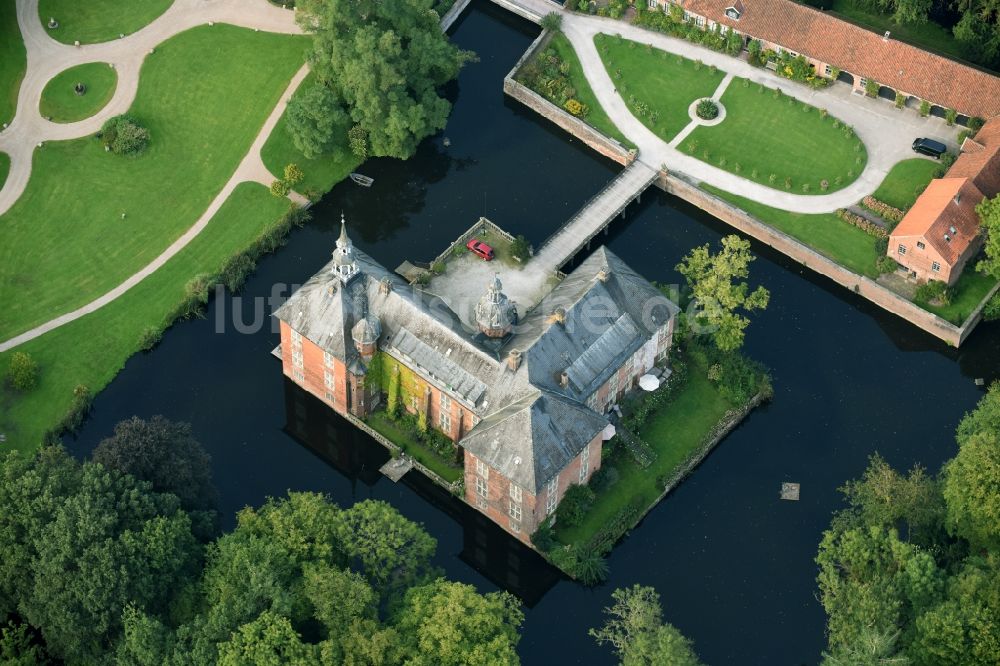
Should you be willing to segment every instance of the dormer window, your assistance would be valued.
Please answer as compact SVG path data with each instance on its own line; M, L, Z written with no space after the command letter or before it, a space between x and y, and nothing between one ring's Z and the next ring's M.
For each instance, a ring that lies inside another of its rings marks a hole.
M741 0L738 0L724 10L727 17L735 21L739 20L744 10L744 6Z
M949 243L951 242L952 238L950 235L946 234L944 236L944 240Z
M949 229L950 234L954 235L955 234L958 232L954 226L950 226Z

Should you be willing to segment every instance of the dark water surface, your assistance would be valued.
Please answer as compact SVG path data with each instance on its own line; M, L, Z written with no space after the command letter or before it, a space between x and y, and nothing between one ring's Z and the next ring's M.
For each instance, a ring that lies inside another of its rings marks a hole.
M314 210L315 222L293 234L287 247L262 262L240 297L214 300L204 318L175 325L152 353L137 356L96 400L93 414L70 449L84 456L123 418L159 414L193 423L196 436L211 452L225 516L291 490L321 490L343 505L369 497L387 500L438 538L438 560L450 576L488 591L503 586L520 594L527 605L520 652L525 664L611 663L612 653L596 647L585 631L597 624L614 588L638 583L656 586L663 598L667 618L692 639L708 664L815 664L823 645L823 611L817 602L813 558L831 512L841 505L836 487L861 473L874 450L901 468L919 462L933 470L954 453L953 427L981 395L972 378L1000 375L997 325L982 326L958 352L759 245L752 278L772 291L771 306L751 324L745 351L773 369L775 401L752 415L611 554L609 583L590 590L563 579L533 555L414 473L395 485L376 472L387 453L282 378L278 361L269 355L278 340L269 327L255 334L241 334L230 324L234 308L250 323L276 284L301 284L327 260L334 244L341 209L347 214L356 244L391 269L404 259L429 260L482 214L538 244L609 180L617 170L501 94L501 81L538 30L481 0L477 0L453 31L455 42L480 54L450 92L456 103L449 127L406 162L372 159L361 170L377 180L371 190L341 183ZM693 246L718 240L728 228L681 202L653 190L612 228L608 246L651 280L678 282L673 266ZM801 482L803 499L797 503L777 500L781 481Z

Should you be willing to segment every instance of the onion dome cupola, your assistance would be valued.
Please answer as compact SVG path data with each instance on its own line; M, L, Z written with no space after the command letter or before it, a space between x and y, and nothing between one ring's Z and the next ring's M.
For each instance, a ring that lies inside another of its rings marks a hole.
M516 304L507 297L502 290L502 285L499 275L495 275L492 282L477 304L475 310L476 321L480 331L489 338L501 338L509 334L518 319Z
M358 272L358 268L354 252L352 243L346 232L346 223L342 213L341 228L341 232L336 244L336 248L333 253L334 272L340 279L342 283L347 284Z

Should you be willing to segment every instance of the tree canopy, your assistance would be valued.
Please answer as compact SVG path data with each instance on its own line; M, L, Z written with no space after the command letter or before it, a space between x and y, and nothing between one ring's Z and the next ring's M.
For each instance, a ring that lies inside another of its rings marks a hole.
M685 277L698 310L687 322L692 333L706 332L710 333L717 347L724 352L735 351L742 346L749 319L741 313L767 308L770 296L768 290L759 286L751 292L748 284L745 280L749 274L749 265L755 258L750 251L750 242L735 235L730 235L722 238L722 251L713 255L708 244L695 248L676 266L676 270Z
M995 663L1000 652L1000 527L1000 450L996 437L1000 423L1000 385L994 385L975 410L966 415L957 429L958 454L944 466L939 478L929 477L919 466L904 477L875 455L862 479L848 483L844 488L850 507L836 515L820 546L818 557L821 600L828 615L828 650L824 656L824 665L861 664L965 665Z
M318 88L298 96L289 107L289 126L296 144L307 156L328 150L336 143L346 143L348 127L360 127L352 136L352 148L356 154L407 158L413 154L420 140L444 127L451 108L450 102L439 94L439 88L456 77L462 66L475 56L455 47L442 32L434 0L300 0L296 17L303 28L314 36L310 64ZM360 138L366 145L356 145Z
M614 648L623 666L696 666L700 663L690 640L686 638L672 625L663 622L659 595L653 588L635 585L631 588L616 589L612 594L615 604L604 609L608 619L602 627L588 632L601 644L608 643Z
M61 448L44 448L31 458L12 453L0 459L0 616L7 624L0 632L0 659L12 663L36 663L47 655L69 664L114 663L132 666L152 666L208 663L313 666L324 664L517 664L518 629L523 617L517 601L507 593L479 594L473 587L444 580L430 563L437 543L420 528L383 502L365 501L343 510L317 493L294 493L239 512L236 528L205 545L194 536L190 515L175 494L155 492L151 483L93 461L78 463ZM162 424L164 432L190 434ZM117 434L133 432L129 421Z
M992 199L988 198L979 203L976 209L980 219L980 228L985 238L984 249L985 257L977 263L975 270L1000 280L1000 194Z

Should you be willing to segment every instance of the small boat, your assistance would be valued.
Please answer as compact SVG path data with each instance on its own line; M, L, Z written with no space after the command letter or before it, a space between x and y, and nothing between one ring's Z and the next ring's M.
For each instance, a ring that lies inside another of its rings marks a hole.
M374 179L365 175L357 173L351 173L350 176L351 180L360 185L366 187L370 187L374 183Z

